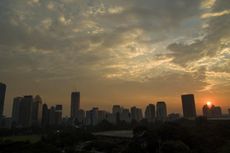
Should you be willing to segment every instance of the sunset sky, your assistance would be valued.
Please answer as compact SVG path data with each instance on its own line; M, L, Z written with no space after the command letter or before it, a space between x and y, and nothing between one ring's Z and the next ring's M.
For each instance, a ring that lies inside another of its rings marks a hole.
M86 109L96 106L110 111L113 104L119 104L125 107L136 106L143 108L148 104L164 100L167 104L169 112L182 112L180 95L186 93L194 93L198 112L201 112L201 108L207 101L211 101L216 105L220 105L225 112L230 105L230 0L0 0L0 82L7 84L7 91L4 111L7 116L11 115L12 102L14 97L18 96L39 94L48 105L64 104L64 115L69 115L70 107L70 92L77 90L81 92L81 108Z

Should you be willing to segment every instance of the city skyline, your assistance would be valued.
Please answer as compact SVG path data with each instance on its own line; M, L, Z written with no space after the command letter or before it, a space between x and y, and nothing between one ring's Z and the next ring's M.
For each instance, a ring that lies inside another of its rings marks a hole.
M156 107L154 118L160 118L162 119L168 117L169 114L173 114L175 113L188 119L196 118L198 116L203 116L201 115L207 116L205 112L204 111L204 107L208 107L212 107L220 109L220 113L218 114L228 114L229 112L229 105L227 109L222 111L222 107L221 106L215 107L215 103L211 101L207 101L203 104L202 108L198 108L196 107L196 103L194 95L190 93L191 94L185 94L181 95L181 110L179 111L168 111L168 109L167 102L163 101L159 101L148 103L143 107L137 108L139 107L134 105L128 106L125 107L129 107L128 111L132 112L132 109L140 109L141 113L141 118L146 117L148 121L149 119L149 114L151 117L151 112L146 113L148 107ZM33 95L24 95L24 99L23 96L14 97L11 115L8 115L14 118L15 110L15 105L17 109L20 109L18 108L20 104L16 104L19 102L28 97L34 99L35 100L28 100L30 101L31 109L34 110L35 108L35 114L31 113L31 122L33 122L33 118L35 118L36 123L37 122L41 122L42 118L42 108L44 103L47 106L48 103L44 102L40 96L41 95L37 95L33 98ZM79 114L81 117L81 111L91 110L93 108L99 108L96 104L87 109L80 107L82 104L80 96L80 91L72 91L70 94L70 111L65 114L64 112L63 116L72 118L73 120L78 118ZM112 104L109 110L107 109L103 109L103 107L100 107L101 110L114 113L115 109L119 110L121 106L126 106L123 104ZM4 94L0 95L5 98L6 88L7 87L5 84L1 83L2 87L4 87ZM197 110L198 110L201 109L200 113L197 114ZM63 104L62 103L61 106L61 111L63 106ZM4 108L4 100L3 103L2 107ZM55 104L57 106L61 104ZM32 106L32 102L36 104L33 104ZM25 99L23 103L25 103ZM38 118L40 118L40 121L39 120ZM53 107L52 105L51 108Z
M48 0L0 0L0 81L7 84L7 89L4 107L4 115L10 116L14 97L22 95L41 95L43 100L49 105L63 104L63 114L69 116L70 108L70 99L69 94L73 91L81 91L82 108L89 109L93 106L109 110L114 103L126 107L136 106L142 109L151 102L166 101L169 112L182 112L180 95L192 93L196 96L197 113L202 115L202 107L208 101L213 102L215 106L221 106L225 114L229 107L230 99L230 68L230 35L229 31L230 15L230 3L226 0L124 0Z

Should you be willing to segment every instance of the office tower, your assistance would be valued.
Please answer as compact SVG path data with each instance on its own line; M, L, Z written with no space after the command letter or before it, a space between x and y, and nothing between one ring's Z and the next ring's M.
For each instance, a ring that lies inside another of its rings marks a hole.
M131 107L131 116L132 120L138 121L138 122L142 120L143 119L142 110L141 109L134 106L135 107Z
M120 120L121 109L120 105L113 105L112 112L112 113L115 117L116 118L116 122L117 124Z
M78 123L84 124L82 123L84 123L85 115L85 111L81 109L77 112L77 119Z
M47 104L43 104L42 109L42 125L43 127L47 127L49 124L49 110Z
M85 124L86 125L92 125L92 114L91 110L87 110L89 111L86 111Z
M167 119L167 110L166 103L164 102L157 102L156 109L157 120L164 121Z
M93 126L98 124L98 109L99 108L95 107L91 110L92 114L92 124Z
M93 107L95 108L90 109L92 110L86 111L86 118L85 121L86 119L85 123L86 125L90 125L94 126L98 124L98 111L99 111L97 107Z
M23 99L23 97L15 97L13 101L12 117L12 122L13 126L15 126L19 125L19 120L20 110L20 106Z
M114 124L116 124L116 116L113 116L115 115L111 113L107 113L106 116L106 120L111 123Z
M4 105L5 97L6 89L6 85L2 83L0 83L0 117L4 116L3 115Z
M55 108L55 125L60 125L62 122L62 105L56 105Z
M80 107L80 92L72 92L71 95L71 114L70 114L72 119L78 118L77 117L77 112L79 111Z
M222 112L221 107L213 105L207 105L207 104L203 106L203 115L209 118L217 118L222 116Z
M20 106L19 121L21 126L24 127L30 127L32 123L32 110L33 100L33 96L29 95L30 96L24 96L22 101L21 102Z
M195 118L196 116L196 111L195 102L194 95L192 94L186 94L188 95L183 95L181 96L182 102L183 112L184 118L189 118L187 119Z
M56 110L54 106L51 106L49 110L49 124L50 126L54 126L56 122Z
M106 120L106 118L107 112L103 110L98 110L98 123L103 122L101 121Z
M154 122L155 118L155 105L153 104L149 104L146 108L145 113L145 117L148 121L149 122Z
M123 108L120 115L120 121L124 121L128 123L132 121L131 120L129 109L127 109Z
M32 124L35 126L40 126L42 121L42 100L40 96L38 95L36 96L35 96L33 104L32 115Z

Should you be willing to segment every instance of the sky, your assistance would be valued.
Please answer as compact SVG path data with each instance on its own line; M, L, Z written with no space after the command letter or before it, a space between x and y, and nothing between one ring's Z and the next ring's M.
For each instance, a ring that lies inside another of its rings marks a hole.
M0 0L0 82L7 84L7 89L4 114L10 116L14 97L26 95L40 95L47 105L64 104L64 116L69 115L70 109L70 95L72 91L81 91L81 108L86 110L95 106L105 110L111 110L113 104L119 104L125 107L137 106L144 109L149 102L154 104L158 101L166 101L169 112L182 112L180 94L193 93L195 96L197 110L200 114L202 106L208 101L212 101L216 105L220 105L225 113L230 106L230 4L228 0Z

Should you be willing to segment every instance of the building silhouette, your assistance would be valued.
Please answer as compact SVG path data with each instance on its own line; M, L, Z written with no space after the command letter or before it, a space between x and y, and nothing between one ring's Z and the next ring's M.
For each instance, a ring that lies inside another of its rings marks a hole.
M136 106L132 107L131 108L131 119L137 121L138 122L142 120L143 118L142 110L141 109L136 107Z
M185 94L187 95L182 95L181 97L182 101L183 113L184 118L193 119L191 118L196 118L196 111L195 102L194 95L192 94Z
M161 121L165 121L167 118L167 110L166 103L162 101L161 102L157 102L156 109L157 120Z
M32 112L33 100L33 96L29 95L28 96L24 96L21 102L20 101L19 116L19 122L20 126L25 127L30 127L32 124Z
M55 108L55 125L61 125L62 121L62 109L63 109L62 105L56 105Z
M207 117L208 118L217 118L222 116L222 110L220 106L216 106L214 105L208 106L207 104L203 106L203 115Z
M230 109L228 109L228 113L230 116Z
M75 120L77 118L77 114L80 109L80 92L72 92L71 95L71 115L70 113L71 118Z
M12 116L12 126L16 127L17 126L20 124L20 106L23 99L23 97L15 97L13 101Z
M49 124L49 112L48 105L47 104L43 104L42 107L42 125L43 127L47 127Z
M131 122L131 116L129 110L130 109L124 108L123 107L120 115L120 121L124 121L128 123Z
M38 95L36 96L35 97L33 102L32 111L32 124L35 126L41 126L42 118L42 98Z
M4 105L6 90L6 85L2 83L0 83L0 117L4 116L3 115Z
M120 121L120 117L122 109L120 105L113 105L112 109L112 113L114 116L116 120L116 124L117 123Z
M155 113L156 115L155 109L155 105L154 104L150 104L146 107L145 112L145 119L147 119L149 123L150 122L154 122L155 120Z

